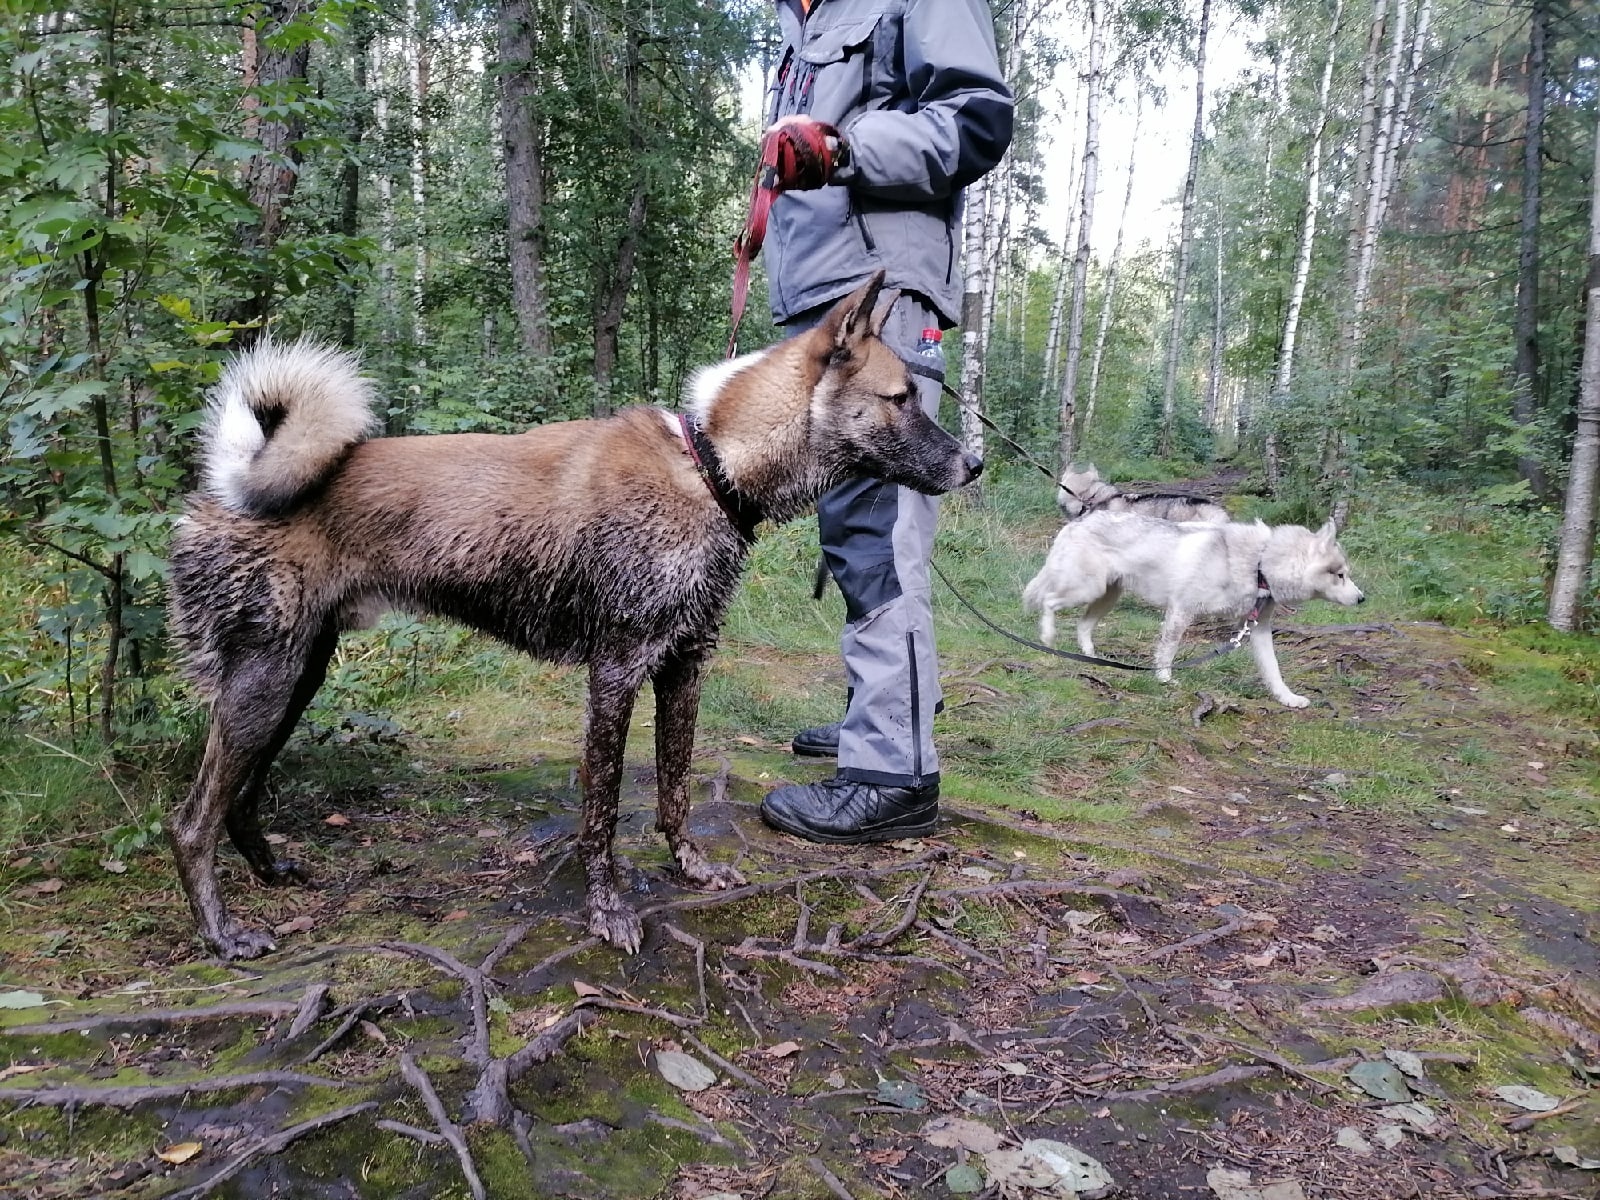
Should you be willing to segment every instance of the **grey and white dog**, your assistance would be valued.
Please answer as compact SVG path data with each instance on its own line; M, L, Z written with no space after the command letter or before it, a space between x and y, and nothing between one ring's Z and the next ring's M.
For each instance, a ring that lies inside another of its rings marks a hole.
M1064 471L1058 483L1057 494L1058 507L1065 519L1072 520L1094 511L1129 512L1148 517L1180 522L1218 523L1230 520L1226 509L1211 500L1181 493L1147 493L1125 492L1101 478L1096 466L1091 463L1082 468L1074 464Z
M1273 648L1271 617L1275 604L1323 599L1346 605L1362 604L1366 597L1352 579L1332 521L1315 531L1292 525L1270 527L1264 523L1181 524L1130 513L1095 512L1062 527L1044 565L1023 592L1025 610L1040 613L1040 637L1047 644L1054 644L1056 611L1082 607L1077 629L1079 648L1094 656L1093 632L1097 623L1126 593L1165 612L1154 656L1157 679L1167 683L1184 631L1200 615L1242 618L1255 609L1258 618L1249 639L1259 673L1273 697L1286 707L1308 707L1310 700L1291 691L1283 681Z

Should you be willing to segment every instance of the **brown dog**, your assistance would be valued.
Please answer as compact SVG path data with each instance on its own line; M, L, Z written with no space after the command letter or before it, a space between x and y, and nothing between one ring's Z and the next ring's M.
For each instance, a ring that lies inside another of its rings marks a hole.
M737 870L709 862L686 833L688 782L702 676L759 520L789 521L831 486L854 475L875 476L935 495L968 484L983 466L921 410L904 363L878 339L894 294L874 310L884 280L881 272L811 330L759 353L708 368L696 377L691 415L637 407L606 419L545 425L519 435L456 435L362 440L370 424L370 388L349 355L310 344L264 345L234 360L213 394L202 490L193 497L171 547L172 625L212 718L204 758L193 788L168 826L178 869L202 937L225 958L251 958L276 948L267 933L246 928L225 910L213 859L223 827L258 879L272 884L298 875L293 865L275 862L260 826L256 808L267 770L322 681L339 634L389 606L452 617L545 660L590 666L580 854L587 873L588 929L630 952L640 947L642 923L616 890L612 849L625 738L635 697L647 677L655 690L658 820L683 878L695 885L720 889L744 882Z

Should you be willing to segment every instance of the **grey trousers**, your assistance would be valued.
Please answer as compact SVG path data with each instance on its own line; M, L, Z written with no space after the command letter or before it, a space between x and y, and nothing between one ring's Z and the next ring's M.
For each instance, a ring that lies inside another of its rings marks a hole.
M932 738L933 717L942 700L932 619L929 563L937 525L939 499L876 479L848 480L823 496L818 503L820 540L824 558L845 599L847 623L840 644L851 696L840 733L839 775L849 780L895 786L920 786L939 782L939 764ZM939 325L937 315L917 297L906 294L895 304L882 335L885 343L903 357L942 370L942 365L915 354L922 329ZM924 411L936 418L940 395L938 380L913 374ZM796 333L817 323L828 309L820 307L786 324L785 330Z

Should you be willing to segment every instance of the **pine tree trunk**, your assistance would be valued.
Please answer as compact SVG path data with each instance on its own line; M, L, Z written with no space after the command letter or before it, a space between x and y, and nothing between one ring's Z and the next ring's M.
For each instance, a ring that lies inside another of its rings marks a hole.
M1600 124L1596 128L1592 186L1584 342L1577 408L1577 430L1573 446L1555 576L1549 605L1548 620L1553 627L1568 632L1577 630L1584 615L1595 540L1597 482L1600 478Z
M1173 448L1177 375L1183 340L1185 291L1192 245L1196 185L1199 161L1204 139L1203 113L1206 54L1211 0L1202 0L1196 55L1196 105L1188 168L1183 195L1170 327L1163 381L1161 426L1158 452L1163 457L1171 456Z
M342 236L353 241L360 233L361 150L367 121L368 87L368 53L372 37L371 26L363 13L354 18L352 54L352 69L355 92L347 118L347 154L341 170L339 230ZM345 347L355 347L357 338L357 283L355 277L355 264L348 259L341 259L346 282L338 298L337 322L339 340Z
M544 166L543 125L534 105L540 89L537 62L537 0L501 0L499 12L500 98L508 211L508 253L516 314L523 350L536 357L547 357L552 351L544 268Z
M1099 383L1110 330L1114 317L1114 307L1127 219L1132 199L1138 141L1142 118L1143 92L1139 91L1136 103L1135 123L1130 143L1127 182L1112 254L1106 272L1101 309L1091 363L1087 397L1082 424L1085 436L1092 425L1095 414Z
M1065 470L1071 463L1076 451L1076 396L1087 295L1087 275L1090 256L1095 196L1098 184L1099 136L1099 103L1102 84L1101 67L1103 32L1103 0L1088 0L1089 37L1085 103L1085 139L1082 160L1082 179L1078 226L1078 246L1073 268L1072 300L1059 406L1058 443L1058 470Z
M1535 418L1541 368L1538 341L1539 244L1541 217L1542 160L1546 80L1546 46L1551 19L1550 0L1533 0L1527 79L1527 108L1523 160L1519 252L1514 324L1515 349L1513 395L1513 415L1518 426L1529 426ZM1541 463L1531 455L1525 454L1518 457L1518 472L1540 499L1546 495L1548 483Z
M412 342L420 350L429 343L425 320L425 301L428 269L427 208L426 170L427 166L427 140L426 107L429 84L429 37L417 0L407 0L407 22L411 45L409 69L410 115L410 162L413 234L412 309Z
M240 228L240 252L246 259L262 255L276 245L286 225L288 208L298 181L306 119L300 113L286 113L282 116L255 120L262 151L249 159L242 184L259 219ZM258 7L254 32L255 80L262 88L278 88L307 79L311 41L292 39L293 46L280 46L272 36L302 17L309 8L308 0L269 0ZM263 268L252 285L252 293L235 304L224 319L253 326L236 332L235 344L246 345L262 332L276 283L275 273Z

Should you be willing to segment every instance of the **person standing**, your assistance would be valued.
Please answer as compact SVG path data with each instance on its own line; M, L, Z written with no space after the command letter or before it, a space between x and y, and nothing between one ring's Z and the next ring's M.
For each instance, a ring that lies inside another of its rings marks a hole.
M806 169L780 181L787 189L773 201L765 250L772 316L788 335L814 326L833 303L882 269L888 286L902 290L881 337L912 366L924 411L936 416L943 376L938 337L959 319L962 285L957 259L963 190L999 163L1012 138L1013 99L999 68L991 13L985 0L776 0L783 44L768 116L805 144L827 147L821 170ZM846 481L818 502L823 559L845 598L847 623L840 641L849 690L843 722L798 733L795 753L839 759L834 778L777 788L764 798L760 814L771 827L818 842L862 843L927 833L938 820L939 776L931 722L941 703L933 630L929 565L938 511L938 500L876 479Z

